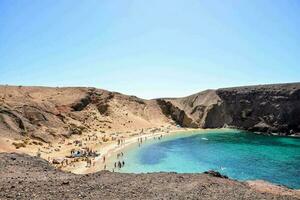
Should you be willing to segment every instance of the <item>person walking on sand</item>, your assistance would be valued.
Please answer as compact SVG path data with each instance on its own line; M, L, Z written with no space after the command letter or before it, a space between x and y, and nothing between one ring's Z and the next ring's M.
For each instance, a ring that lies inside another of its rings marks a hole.
M120 161L118 163L118 168L121 169L122 165Z
M117 167L117 163L115 161L114 166L115 169Z
M87 164L86 167L90 167L90 159L87 158L86 160Z
M104 157L103 155L103 163L105 163L106 159L105 155Z
M124 167L125 163L126 162L122 161L122 167Z

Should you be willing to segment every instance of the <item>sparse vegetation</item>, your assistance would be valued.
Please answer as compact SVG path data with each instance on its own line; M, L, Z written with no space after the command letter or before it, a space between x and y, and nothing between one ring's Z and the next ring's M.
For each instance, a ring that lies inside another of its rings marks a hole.
M80 135L86 130L86 127L82 126L78 126L74 124L70 124L69 129L70 134L73 135L73 134Z
M43 146L43 143L38 141L32 141L32 144L37 145Z
M13 142L12 145L14 145L16 149L25 148L26 146L27 145L22 142L18 143L17 142Z

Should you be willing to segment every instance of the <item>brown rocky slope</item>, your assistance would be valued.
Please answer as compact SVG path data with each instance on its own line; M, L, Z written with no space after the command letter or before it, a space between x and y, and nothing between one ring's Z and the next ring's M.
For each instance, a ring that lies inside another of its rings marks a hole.
M165 111L165 113L169 113L176 122L183 126L189 127L218 128L226 126L257 132L272 133L282 135L300 135L300 83L292 83L288 84L261 85L255 86L229 88L214 90L209 90L192 95L187 97L174 99L159 99L158 102Z
M285 135L299 135L300 129L300 83L292 83L288 84L282 84L240 87L204 91L184 98L147 100L94 88L81 88L71 87L67 88L0 86L0 137L17 139L30 138L49 143L59 138L68 138L73 135L78 135L84 132L113 133L111 132L141 131L146 128L165 127L177 124L187 127L200 128L218 128L226 126L253 131L275 133Z
M77 175L60 171L52 167L45 161L39 158L26 155L14 154L0 153L0 199L100 199L215 199L219 200L250 199L300 199L299 192L278 186L274 190L270 189L274 186L269 186L266 191L260 184L259 190L251 184L234 181L226 178L222 178L207 174L187 174L165 173L143 174L125 174L113 173L105 171L93 174L83 175Z
M44 87L0 86L0 137L19 139L26 137L39 140L46 142L52 142L59 138L67 138L73 135L77 135L83 132L102 132L103 134L111 132L134 130L153 127L157 127L170 125L172 121L162 113L160 108L155 100L145 100L135 97L93 88L56 88Z

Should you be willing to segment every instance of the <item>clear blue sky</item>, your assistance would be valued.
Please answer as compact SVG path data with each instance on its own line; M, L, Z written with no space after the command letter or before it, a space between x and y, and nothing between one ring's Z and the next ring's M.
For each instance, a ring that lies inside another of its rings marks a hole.
M172 96L185 96L205 89L254 84L293 82L300 81L300 0L206 0L127 0L0 0L0 84L23 85L68 86L91 86L139 96L145 98Z

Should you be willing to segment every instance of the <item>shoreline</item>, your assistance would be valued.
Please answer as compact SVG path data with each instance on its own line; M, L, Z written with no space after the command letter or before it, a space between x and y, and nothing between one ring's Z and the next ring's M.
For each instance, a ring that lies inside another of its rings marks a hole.
M193 132L201 133L201 132L205 133L208 131L217 131L231 130L233 129L229 128L207 129L197 128L198 129L190 128L182 128L178 129L175 129L166 131L162 131L154 133L149 133L139 134L134 136L130 136L127 138L125 138L125 143L122 145L117 145L116 141L110 143L98 148L97 150L102 154L94 159L94 166L87 168L85 162L81 163L81 165L71 169L70 172L77 174L89 174L105 170L112 171L114 169L112 165L113 165L116 160L116 155L132 145L138 143L138 139L141 138L153 139L155 137L159 136L163 136L163 137L181 133L185 134ZM105 155L105 163L103 162L103 158ZM104 165L106 165L106 169L104 169ZM66 169L64 169L64 171L69 171ZM120 172L119 170L115 172Z
M167 136L179 133L184 134L194 132L200 133L199 132L215 131L222 130L222 131L229 130L233 130L230 128L206 129L198 128L182 128L174 127L160 128L162 127L156 128L154 127L155 130L147 129L143 132L131 132L127 131L126 133L119 132L119 137L116 137L115 140L110 139L108 142L101 142L98 140L93 140L90 141L86 138L98 136L98 139L101 137L101 134L95 133L76 137L65 140L59 141L54 145L43 146L35 145L30 145L25 148L16 149L10 143L15 142L12 140L0 140L3 144L9 144L11 145L3 145L12 148L10 149L6 149L2 152L20 153L24 153L33 156L37 156L38 152L41 153L40 157L48 161L52 165L64 171L73 173L78 174L88 174L98 172L104 170L103 158L105 155L106 161L105 163L107 166L106 170L112 170L108 164L114 163L117 153L125 149L134 144L138 143L138 138L143 138L151 139L160 135ZM54 164L52 160L63 160L65 161L69 159L67 157L72 149L80 149L87 147L98 153L101 155L91 158L92 164L87 168L87 161L83 159L79 158L73 158L73 160L69 160L69 164ZM117 142L119 138L126 141L123 144L118 146ZM83 147L74 144L75 141L82 141ZM114 136L114 134L108 133L110 134L108 137ZM1 147L0 150L1 153Z
M138 143L138 138L143 138L147 137L147 139L153 139L153 138L161 135L171 137L176 134L192 134L193 132L197 132L197 134L201 134L201 132L220 131L227 131L234 130L231 128L205 129L204 129L179 128L181 129L172 129L151 133L144 132L143 134L136 134L128 135L124 139L126 140L124 144L119 146L117 144L117 140L108 142L110 143L105 143L96 149L102 154L100 156L96 157L95 162L95 166L89 167L91 168L86 167L86 162L82 161L78 163L78 166L74 167L73 170L68 170L65 168L61 170L68 172L71 172L75 174L91 174L105 170L103 168L104 164L102 161L103 156L106 156L106 164L113 163L116 159L115 155L120 152L134 144ZM256 180L251 181L241 181L249 184L256 185ZM279 186L278 184L264 181L268 185ZM111 171L110 165L106 170ZM123 171L116 170L117 174L118 173ZM293 190L300 191L299 189L291 189ZM243 131L244 130L234 129L235 130ZM263 181L262 179L257 181ZM286 187L288 186L283 186Z
M111 166L107 166L105 170L103 165L108 165L113 163L114 161L114 157L115 155L128 147L137 143L139 138L144 138L151 139L158 136L166 136L178 133L187 133L197 131L207 131L207 129L199 129L183 128L181 129L169 130L168 132L164 131L153 133L148 133L140 134L126 138L124 143L120 145L118 145L116 141L110 143L103 146L98 149L101 154L100 156L96 157L94 161L94 165L96 165L89 168L86 167L85 163L83 163L83 165L76 167L72 170L70 170L72 173L79 174L88 174L106 170L113 170L109 168ZM103 162L103 158L105 155L105 163Z

